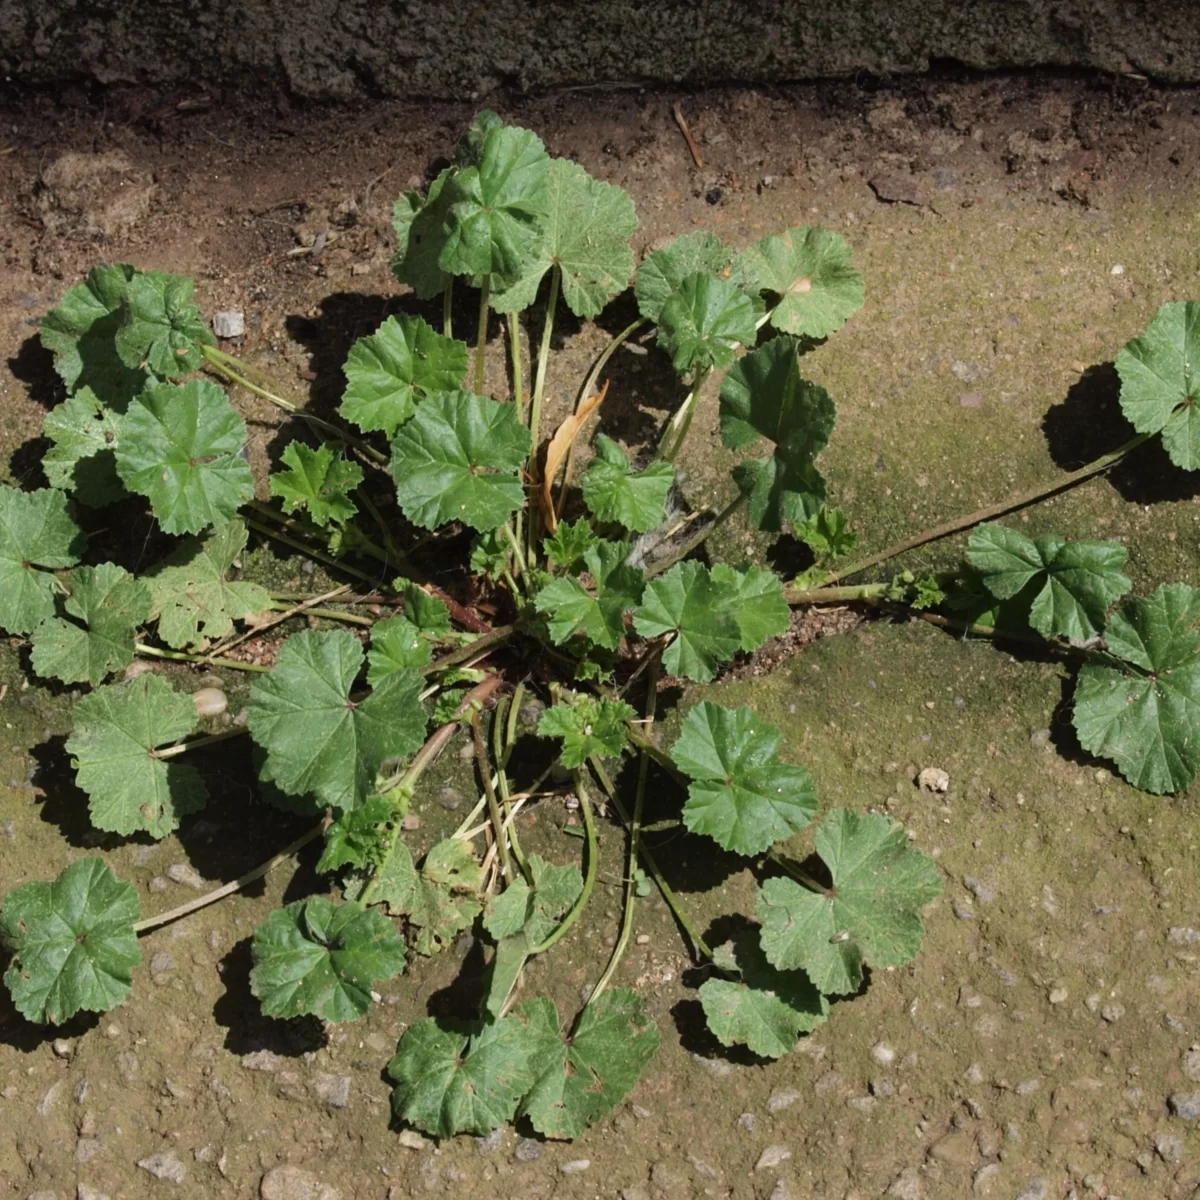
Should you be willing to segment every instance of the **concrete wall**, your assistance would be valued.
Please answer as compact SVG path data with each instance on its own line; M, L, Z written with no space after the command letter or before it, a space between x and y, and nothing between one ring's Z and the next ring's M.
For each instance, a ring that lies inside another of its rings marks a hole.
M979 69L1048 66L1139 72L1164 81L1200 81L1200 0L699 0L357 0L0 0L0 60L6 74L33 82L89 75L106 82L281 85L302 96L329 99L420 96L476 98L501 83L527 90L617 81L704 83L796 79L847 75L862 70L883 74L925 71L932 59L951 59Z

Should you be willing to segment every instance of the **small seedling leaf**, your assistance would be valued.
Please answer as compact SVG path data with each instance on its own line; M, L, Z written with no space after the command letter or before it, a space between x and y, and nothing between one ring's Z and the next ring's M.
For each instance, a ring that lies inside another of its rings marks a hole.
M640 997L630 988L613 988L586 1007L569 1039L558 1034L558 1015L551 1002L542 998L521 1007L527 1011L534 1005L546 1006L549 1010L530 1017L555 1037L546 1037L536 1063L536 1080L521 1104L521 1112L528 1117L536 1132L550 1138L574 1139L616 1107L633 1088L660 1046L660 1036L655 1022L646 1015Z
M344 630L323 632L305 631L291 636L281 649L274 670L254 682L249 695L248 723L252 738L267 750L270 775L281 789L296 794L312 793L334 808L350 811L371 793L377 773L389 759L403 759L418 750L423 740L427 717L418 697L424 681L414 670L387 674L366 698L351 700L350 691L363 663L364 652L356 637Z
M356 808L342 814L325 830L325 847L317 866L319 873L332 872L344 866L351 866L369 872L383 863L399 819L396 806L390 798L380 795L373 795Z
M660 460L653 462L643 471L634 470L628 457L618 443L602 434L597 434L594 443L596 457L583 476L581 482L583 498L588 508L599 521L616 523L634 532L643 533L655 528L662 522L666 503L675 475L673 465Z
M483 151L487 135L494 129L503 128L505 123L501 117L493 110L485 109L477 113L458 143L455 154L455 163L460 167L477 167L482 159Z
M777 757L783 734L774 726L762 721L748 705L732 709L705 701L694 706L684 720L681 735L671 751L677 766L692 778L683 816L687 829L713 837L723 848L745 855L755 855L806 827L816 814L817 797L814 783L805 768L780 763Z
M120 418L104 407L92 389L84 387L51 410L45 418L43 432L52 444L42 459L43 470L52 487L73 493L78 502L90 507L101 508L128 495L116 472L115 452L119 441Z
M430 662L432 657L431 644L418 627L405 617L397 616L377 622L371 630L371 640L368 652L368 682L373 688L379 686L385 677L407 670L419 670Z
M675 370L681 374L729 367L734 364L736 347L753 345L757 335L756 322L761 310L754 297L742 291L733 280L722 279L708 272L698 272L685 278L662 306L658 319L658 343L671 353Z
M1029 603L1029 624L1046 638L1061 637L1083 642L1097 636L1103 628L1110 608L1131 588L1131 582L1122 572L1128 557L1126 549L1118 544L1095 541L1069 541L1053 535L1031 539L1003 526L988 523L971 532L966 559L980 574L988 591L999 600L1009 600L1024 592Z
M777 337L741 359L727 374L720 391L720 422L723 442L730 449L741 449L764 437L776 444L772 458L744 461L733 473L742 491L748 495L750 518L758 529L779 533L787 523L804 523L817 514L825 501L825 484L813 460L826 445L835 423L835 404L824 389L800 377L797 343L790 337Z
M62 590L58 580L48 571L73 566L86 548L86 538L74 521L67 497L63 492L47 489L25 492L0 484L0 627L12 634L24 634L55 614L54 597Z
M193 299L194 283L190 278L159 272L136 272L129 281L123 298L122 323L116 334L117 351L126 366L135 369L147 367L160 378L172 378L200 369L203 363L200 346L215 344L215 339Z
M39 675L68 683L87 682L97 686L109 675L129 665L134 657L135 631L148 617L152 607L152 598L146 584L115 564L105 563L97 567L79 567L73 573L70 596L65 601L66 613L78 621L55 617L38 624L32 635L32 665Z
M600 539L593 531L591 524L583 517L574 522L560 522L553 536L543 539L543 550L550 564L556 568L573 573L586 569L585 554L600 543Z
M907 964L919 951L924 933L920 910L942 892L941 878L932 859L911 847L905 830L883 816L836 809L824 818L816 832L815 847L831 873L833 887L827 892L809 890L789 878L771 878L761 886L758 898L758 916L762 922L761 945L769 962L781 970L803 969L823 994L850 994L861 986L864 962L880 968Z
M4 978L18 1012L34 1023L61 1024L80 1011L107 1012L121 1003L130 990L133 969L142 962L134 925L141 916L135 887L116 878L102 859L92 858L73 862L53 882L32 882L9 890L0 907L0 942L13 956Z
M405 915L415 934L412 947L421 955L430 956L441 950L459 933L470 926L482 909L478 894L483 885L482 871L468 842L449 837L432 847L418 870L406 845L399 841L394 843L391 853L371 885L371 898L384 904L392 915Z
M759 289L775 294L780 299L771 312L770 325L789 334L821 340L841 328L864 304L865 290L862 274L852 265L852 250L843 237L820 227L796 227L781 235L763 238L738 258L737 269Z
M1158 794L1178 792L1192 782L1200 768L1200 746L1194 733L1200 725L1200 637L1195 628L1200 615L1200 591L1183 584L1162 585L1149 597L1128 602L1113 617L1103 635L1110 654L1121 663L1116 667L1085 664L1080 673L1074 700L1073 723L1084 750L1114 761L1123 776L1135 787Z
M404 584L401 593L404 599L406 617L426 635L436 640L451 632L451 621L449 608L442 599L427 592L415 582L409 581Z
M635 282L635 294L641 315L649 321L658 322L663 305L688 277L700 271L723 277L734 258L734 252L711 233L698 231L680 236L669 245L650 254L638 269Z
M630 548L626 543L594 542L582 555L582 566L592 577L595 591L588 591L576 577L562 577L549 580L535 596L535 610L546 615L552 639L561 646L581 634L595 645L611 650L618 646L625 634L625 614L636 606L643 596L644 572L628 563Z
M339 410L341 415L364 431L382 431L389 439L413 415L420 400L438 392L459 389L467 377L469 362L468 348L458 340L442 336L421 318L404 315L389 317L374 334L359 339L352 345L344 369L348 384Z
M857 543L857 535L849 529L847 516L842 509L830 509L823 504L818 512L806 521L795 525L795 536L805 543L824 561L829 561L843 556L851 551Z
M570 769L583 766L590 755L618 755L626 742L625 722L636 716L636 710L626 703L605 698L598 699L580 694L570 703L557 703L543 713L538 726L539 737L558 737L563 740L562 765Z
M143 831L160 840L178 828L181 817L205 807L208 791L197 770L174 759L160 760L153 752L158 748L175 743L195 730L198 720L192 696L175 693L168 681L149 673L127 683L105 685L76 702L73 712L74 729L65 746L76 764L78 786L89 795L89 811L94 827L126 836Z
M420 405L416 415L400 428L392 445L392 469L400 505L407 519L428 530L453 521L460 521L481 532L500 527L525 501L524 487L518 473L530 450L529 432L520 424L516 405L502 404L461 390L430 397Z
M323 896L311 896L272 913L255 931L251 948L253 965L249 982L267 1017L288 1018L309 1014L334 1023L359 1019L370 1007L372 986L397 976L405 967L406 957L403 941L391 921L378 912L364 910L352 900L338 905Z
M484 575L493 580L499 579L507 565L511 552L511 545L501 529L496 529L483 533L476 534L472 539L470 559L470 568L475 574Z
M122 435L116 451L117 473L127 488L148 498L158 522L167 533L198 533L211 526L221 527L234 518L239 507L255 495L250 468L242 453L246 443L246 426L220 387L207 380L193 380L183 385L151 384L130 405L122 420Z
M305 510L313 523L322 528L330 524L345 525L357 513L357 506L348 494L362 482L363 472L359 464L348 461L336 445L325 443L314 449L299 441L290 441L282 453L282 461L288 469L270 475L270 486L272 494L282 499L284 511L290 514Z

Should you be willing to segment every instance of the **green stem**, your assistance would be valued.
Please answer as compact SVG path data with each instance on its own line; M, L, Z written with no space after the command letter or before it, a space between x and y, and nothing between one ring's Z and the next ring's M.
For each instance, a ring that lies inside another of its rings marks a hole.
M521 422L525 422L526 416L523 391L523 370L520 337L520 328L519 313L515 311L508 314L509 334L513 381L513 397ZM515 540L518 545L522 542L523 528L523 510L519 509L515 515Z
M487 326L490 299L491 275L484 275L481 289L475 364L474 387L476 394L482 395L485 384L485 361Z
M526 559L511 523L506 523L502 528L513 552L517 573L524 583L528 580L528 572ZM530 526L531 532L533 527L532 513Z
M492 824L503 875L507 884L513 881L512 865L508 847L508 835L505 826L504 819L492 780L492 775L483 734L479 709L475 708L472 714L472 732L477 764L487 800L489 816Z
M160 750L155 750L150 753L150 757L159 760L166 760L196 749L200 749L244 735L248 732L248 728L244 726L238 726L210 735L205 736L188 741Z
M513 707L520 704L521 684L512 697L504 697L498 704L492 726L493 753L496 761L496 781L504 817L504 826L507 830L513 856L527 882L532 886L534 881L528 862L520 845L516 824L512 819L511 795L506 770L513 748L512 743L506 740L511 723L507 720Z
M710 373L707 369L701 369L697 373L692 389L669 423L660 442L659 457L665 461L673 463L685 442L698 406L699 394Z
M375 619L354 614L349 612L321 607L312 607L295 611L296 616L310 616L352 624L370 629L375 623ZM279 603L273 603L269 606L272 611L285 612L292 612L296 606Z
M823 587L808 589L784 589L789 605L843 603L858 601L870 601L885 597L892 585L887 583L854 586L836 587Z
M452 338L453 276L448 276L443 293L443 337Z
M496 627L472 641L439 657L421 669L421 674L430 675L469 660L493 646L506 640L516 632L514 624Z
M135 642L135 652L138 656L192 663L200 663L222 668L263 673L270 671L270 667L224 658L211 658L205 655L162 649Z
M250 518L245 518L246 526L263 535L302 553L333 570L340 571L373 585L375 581L373 576L340 560L335 559L312 547L280 531L271 528Z
M717 515L715 519L673 554L661 562L648 567L645 571L646 578L651 578L670 568L677 562L685 558L697 548L709 537L725 524L747 503L748 497L746 493L741 492Z
M583 912L592 894L598 871L598 844L591 802L583 785L580 772L574 772L576 791L584 821L586 842L587 865L582 889L573 907L563 920L542 943L531 949L530 955L544 953L565 936Z
M981 509L933 528L841 569L828 577L826 582L831 584L933 541L964 531L984 522L1007 514L1062 492L1108 469L1156 434L1144 433L1136 436L1112 452L1048 485L1041 485L996 504Z

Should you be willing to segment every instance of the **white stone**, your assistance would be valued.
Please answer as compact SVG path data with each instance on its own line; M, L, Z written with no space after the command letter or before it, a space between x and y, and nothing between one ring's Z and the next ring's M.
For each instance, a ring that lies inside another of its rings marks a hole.
M245 320L244 313L240 310L227 310L214 313L212 317L212 328L217 337L225 339L242 337L245 332Z

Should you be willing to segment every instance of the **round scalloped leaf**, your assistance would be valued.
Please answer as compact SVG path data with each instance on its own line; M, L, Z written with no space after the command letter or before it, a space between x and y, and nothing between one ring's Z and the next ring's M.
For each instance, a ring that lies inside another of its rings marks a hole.
M100 858L72 862L53 882L31 882L10 890L0 906L0 943L14 956L4 978L18 1012L35 1023L61 1024L80 1011L107 1012L121 1003L130 990L133 969L142 962L135 926L141 915L135 887L116 878Z
M762 308L752 296L742 291L734 281L720 278L707 272L698 272L685 278L662 306L658 318L658 343L670 352L675 370L680 374L728 367L734 364L736 347L753 345L757 335L757 318Z
M656 528L663 520L667 498L674 483L675 473L673 465L660 460L651 463L642 471L635 471L628 456L616 441L598 433L593 443L596 456L582 477L581 485L584 502L597 520L616 523L633 532L644 533Z
M428 664L432 657L431 643L418 626L403 616L395 616L377 622L372 628L368 656L368 681L372 687L378 686L385 677L406 670L419 670Z
M352 900L338 905L325 897L313 896L273 912L255 931L252 946L251 992L259 999L265 1015L282 1019L310 1014L332 1022L352 1021L364 1015L370 1006L372 986L397 976L407 963L404 942L390 920L378 912L365 910Z
M579 566L591 574L594 590L590 591L575 577L552 578L542 586L535 597L535 610L547 616L549 632L555 643L562 646L580 635L599 647L615 649L625 635L625 614L641 602L644 586L644 573L627 562L631 548L625 543L593 541L583 552ZM573 548L559 545L559 552L570 555ZM559 533L568 527L564 524L559 526Z
M392 221L399 246L391 262L392 271L400 282L409 286L421 300L430 300L443 292L451 276L439 266L439 258L445 246L452 193L446 186L458 168L450 167L442 171L431 184L426 197L417 192L404 193L394 204Z
M78 502L91 507L103 507L124 497L127 493L116 472L115 452L119 441L119 418L102 404L91 388L84 387L49 412L45 417L43 431L52 444L43 457L42 464L47 479L52 487L73 493Z
M116 334L116 349L127 367L141 369L147 367L160 378L173 378L201 368L203 362L200 346L215 344L215 339L193 299L194 284L191 278L160 272L136 272L128 282L123 301L122 323Z
M561 738L563 743L561 762L568 769L582 767L591 755L619 755L626 742L625 722L636 717L636 711L626 702L580 695L570 703L557 703L542 714L537 731L539 736Z
M157 521L167 533L198 533L211 526L223 526L235 517L239 507L254 497L250 466L242 455L246 442L246 423L233 408L222 389L208 380L194 380L182 385L152 384L131 404L122 421L122 437L117 450L117 472L130 490L148 498Z
M779 729L762 721L748 705L732 709L704 701L691 708L671 752L677 766L692 779L683 815L686 827L693 832L708 834L724 848L745 855L756 855L809 825L816 812L818 795L810 775L804 768L780 763L777 756L783 738Z
M58 569L74 566L86 547L86 538L74 521L66 494L46 488L27 493L0 484L0 627L12 634L27 634L42 621L54 616L54 598L62 589L57 579L44 568Z
M734 251L713 234L703 231L695 231L681 236L665 247L650 254L638 269L634 289L639 311L645 319L657 322L664 304L688 276L701 271L719 276L724 274L734 258Z
M347 460L338 446L326 442L314 449L299 441L292 441L283 449L282 462L288 469L271 474L269 482L272 494L282 499L285 513L305 511L312 522L322 529L330 524L345 525L357 513L357 507L349 494L362 482L363 472L358 464Z

